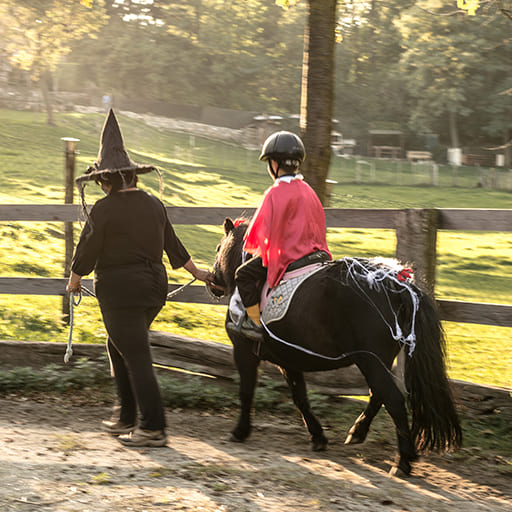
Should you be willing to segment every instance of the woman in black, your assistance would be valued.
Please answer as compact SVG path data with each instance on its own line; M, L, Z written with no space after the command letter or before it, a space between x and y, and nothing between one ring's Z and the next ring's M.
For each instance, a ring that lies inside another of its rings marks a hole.
M148 336L149 327L165 303L168 286L166 271L161 259L165 250L173 269L183 267L196 278L208 282L212 281L210 272L197 268L187 251L176 235L166 213L165 207L159 199L137 188L137 174L154 170L152 166L140 166L131 162L124 148L117 121L111 109L104 125L98 162L76 181L80 184L88 180L96 180L107 196L98 200L91 210L75 251L67 291L79 291L81 277L95 271L94 285L106 329L108 333L107 347L117 388L120 404L119 418L103 422L106 430L120 439L127 446L164 446L166 442L164 409L157 380L153 369Z

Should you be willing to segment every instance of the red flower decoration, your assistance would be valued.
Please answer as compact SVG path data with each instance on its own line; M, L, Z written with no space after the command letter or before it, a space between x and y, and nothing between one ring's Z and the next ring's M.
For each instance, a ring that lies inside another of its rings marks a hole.
M397 275L397 279L402 282L412 277L412 272L413 272L411 268L403 268Z

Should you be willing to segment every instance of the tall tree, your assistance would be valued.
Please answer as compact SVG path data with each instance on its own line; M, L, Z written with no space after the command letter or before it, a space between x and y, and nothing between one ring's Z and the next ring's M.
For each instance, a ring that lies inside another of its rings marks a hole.
M442 0L428 0L421 3L421 8L414 6L402 13L399 23L404 51L401 62L407 81L409 93L414 100L410 106L411 127L418 132L431 131L436 120L443 117L447 120L451 147L457 148L461 145L458 122L459 118L468 117L474 110L474 106L469 99L468 88L482 86L483 76L475 72L482 64L482 35L472 30L472 20L466 14L453 12L453 7L448 5Z
M301 103L301 130L308 156L303 167L303 171L307 180L316 192L323 204L326 200L326 180L328 173L331 155L331 139L334 98L334 59L336 16L336 0L309 0L309 9L304 41L303 71Z
M12 65L29 72L32 80L40 84L46 107L48 124L53 124L53 110L49 88L50 78L61 58L71 51L70 44L72 40L92 35L100 29L105 20L105 13L102 0L50 0L43 2L31 0L18 0L14 2L7 0L0 0L0 29L3 35L4 51Z
M299 112L301 59L305 10L303 6L285 11L268 0L196 0L192 2L167 2L154 0L150 5L126 0L122 5L112 2L111 19L97 40L81 41L75 44L71 58L78 63L79 73L102 89L111 89L118 95L186 104L207 105L258 111Z
M497 7L497 2L482 3L476 12L462 10L475 7L478 2L459 2L459 11L441 0L418 1L416 5L403 13L397 24L401 29L404 52L402 59L408 89L414 101L410 104L410 125L416 131L432 130L442 120L447 123L450 143L453 148L465 145L477 145L484 149L483 138L496 137L500 131L506 145L511 127L510 110L510 99L500 93L508 89L510 80L506 70L512 56L509 21ZM464 124L459 123L460 119L464 119Z
M304 35L300 117L301 134L305 144L307 158L302 169L306 178L324 204L326 200L326 180L328 173L331 155L331 139L334 98L334 56L337 0L308 0L307 20ZM286 8L298 2L298 0L275 0L277 4Z
M408 6L404 0L374 0L370 2L356 2L349 0L340 0L338 11L338 43L336 47L336 92L335 115L345 136L363 139L370 124L390 124L404 127L407 122L407 93L404 81L398 68L401 53L400 34L393 22L399 15L400 11Z
M473 134L478 134L481 147L486 149L493 147L505 156L505 166L510 167L512 162L512 76L507 71L512 60L511 17L506 15L512 11L505 10L505 2L490 2L481 4L472 21L474 25L474 30L479 33L484 41L480 50L482 55L482 67L477 70L484 78L484 83L481 89L473 90L472 100L476 107L475 123L468 127Z

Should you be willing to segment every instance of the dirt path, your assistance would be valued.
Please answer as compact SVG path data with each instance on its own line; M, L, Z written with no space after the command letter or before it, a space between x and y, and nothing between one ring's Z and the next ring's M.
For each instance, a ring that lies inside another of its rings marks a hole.
M109 416L109 408L70 405L61 399L43 402L16 398L2 398L0 404L0 506L1 512L20 511L54 512L197 511L249 512L344 511L489 511L512 512L512 474L500 460L483 460L477 453L463 452L455 456L434 456L423 459L415 465L413 477L403 480L386 476L396 452L392 443L368 440L364 445L346 447L333 426L328 434L331 441L328 451L320 454L310 451L306 434L298 417L257 416L255 430L247 444L235 444L227 441L226 436L233 424L235 413L213 415L204 411L168 410L169 442L167 448L129 449L99 430L101 419Z

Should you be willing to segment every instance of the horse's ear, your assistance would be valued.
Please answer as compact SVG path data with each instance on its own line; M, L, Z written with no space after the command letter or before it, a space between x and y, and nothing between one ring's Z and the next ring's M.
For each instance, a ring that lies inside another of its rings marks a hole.
M224 231L226 235L230 233L234 228L235 227L233 222L231 218L227 217L228 218L225 218L223 225Z

